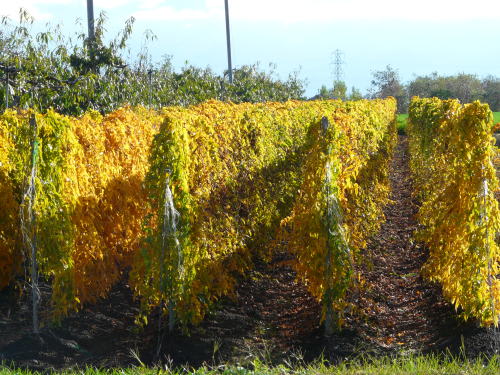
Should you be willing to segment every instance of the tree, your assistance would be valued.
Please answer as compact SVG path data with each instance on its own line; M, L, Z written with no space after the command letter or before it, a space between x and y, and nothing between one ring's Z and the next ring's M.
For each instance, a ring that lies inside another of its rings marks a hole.
M484 92L483 97L483 101L489 104L492 111L500 111L500 79L496 77L492 76L487 76L482 82Z
M428 76L418 76L408 84L408 92L410 97L416 96L423 97L437 97L441 99L449 99L453 98L458 99L463 103L468 103L477 100L482 100L490 104L491 108L497 108L498 103L497 99L500 94L500 81L496 78L491 76L482 81L474 75L462 73L457 75L449 76L439 76L436 72Z
M332 99L332 90L329 89L325 86L327 85L322 85L318 92L319 93L312 98L313 100L320 99Z
M463 103L469 103L475 100L479 100L484 96L484 91L480 80L474 75L462 73L456 76L452 77L448 77L447 87L452 94L452 97L459 99Z
M349 100L354 101L363 99L363 96L359 90L354 87L352 87L351 90L351 92L349 96Z
M335 99L347 100L347 87L344 81L336 81L335 80L334 85L332 92L332 97Z
M408 103L406 88L401 84L398 72L389 65L387 65L386 69L382 71L377 71L372 73L373 78L371 82L372 88L372 98L386 98L391 96L397 99L398 105L398 112L402 113L406 112Z
M50 107L62 114L80 115L91 108L105 114L123 105L146 105L156 108L181 105L192 105L211 99L222 99L237 102L285 101L291 99L303 99L305 83L296 72L289 75L287 79L280 79L272 64L268 70L260 69L258 64L241 66L234 70L234 84L225 83L224 77L208 68L195 67L187 63L180 71L173 71L170 56L154 64L146 46L134 58L125 58L128 49L127 44L132 31L133 17L127 21L122 31L112 38L105 35L106 16L103 12L96 20L95 38L90 42L84 33L79 33L72 39L63 34L57 26L36 34L30 31L34 20L25 11L21 11L19 24L14 24L6 17L0 19L0 111L7 106L36 109L43 112ZM156 38L151 32L146 32L144 45Z

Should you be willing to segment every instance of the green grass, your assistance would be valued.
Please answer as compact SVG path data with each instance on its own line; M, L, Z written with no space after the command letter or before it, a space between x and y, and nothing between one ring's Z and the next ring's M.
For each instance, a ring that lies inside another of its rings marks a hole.
M500 123L500 112L493 112L494 120L495 125L496 123Z
M323 361L317 361L311 364L305 364L299 360L291 360L290 364L271 367L260 361L256 360L246 367L234 365L222 365L215 368L205 367L190 370L185 368L172 370L164 367L149 368L141 367L122 369L99 370L90 368L82 370L71 370L52 373L63 375L155 375L163 374L170 375L299 375L422 375L500 375L500 357L494 357L489 360L465 360L448 356L421 356L411 355L395 358L388 357L377 359L369 358L347 361L337 366L329 366ZM0 364L0 375L33 375L38 373L25 370L12 370Z
M406 128L407 124L408 114L398 114L397 117L397 130L398 134L403 135L407 134L406 133Z

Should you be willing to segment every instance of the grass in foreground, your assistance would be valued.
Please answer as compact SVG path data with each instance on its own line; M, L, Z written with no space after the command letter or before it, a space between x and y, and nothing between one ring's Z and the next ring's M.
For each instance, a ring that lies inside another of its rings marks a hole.
M232 365L222 365L214 368L206 367L191 370L184 368L174 370L163 367L148 368L144 367L139 367L124 369L117 369L101 370L89 368L80 370L70 370L59 372L52 372L52 374L69 375L155 375L163 374L170 375L307 375L311 374L318 375L457 375L500 375L500 357L496 356L488 360L465 360L448 356L432 356L409 356L405 357L373 359L369 358L347 361L337 366L329 366L323 361L317 361L311 364L297 363L272 367L256 360L247 367ZM0 375L34 375L40 373L32 371L15 369L10 369L4 364L0 369Z

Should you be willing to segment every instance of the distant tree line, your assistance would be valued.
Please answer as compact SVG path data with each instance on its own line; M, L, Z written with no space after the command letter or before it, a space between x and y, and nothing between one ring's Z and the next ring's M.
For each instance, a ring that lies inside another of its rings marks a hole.
M407 87L408 97L418 96L423 97L437 97L443 99L457 98L463 103L467 103L476 100L480 100L488 104L493 111L500 111L500 79L491 75L481 80L474 75L468 74L460 74L452 76L439 76L436 72L428 76L419 76L409 83Z
M384 98L390 96L396 97L398 104L398 112L407 113L409 102L413 96L428 97L437 97L441 99L459 99L462 103L466 103L478 100L489 104L492 111L500 111L500 78L491 75L483 79L471 74L460 74L448 76L442 76L436 73L426 76L418 76L406 84L401 83L398 71L387 65L385 70L372 72L371 90L364 98ZM355 100L360 96L359 91L353 88L351 92L356 94L346 94L346 86L344 82L334 82L334 88L329 90L324 85L320 90L317 97L346 99Z
M129 19L120 33L109 42L105 42L105 29L106 17L103 12L95 21L95 39L90 41L83 32L72 37L65 36L59 26L48 26L46 31L36 33L32 31L34 19L25 11L21 9L19 22L14 24L7 16L0 19L0 111L8 107L35 108L42 111L52 108L63 114L79 115L90 109L106 113L126 104L149 106L155 108L177 105L183 106L200 103L209 99L229 100L237 102L284 101L290 99L304 99L305 82L299 78L297 73L292 73L284 80L279 78L272 64L268 70L264 70L257 64L241 66L233 70L234 84L229 84L226 75L216 73L209 68L200 68L186 63L178 72L173 68L170 56L165 57L159 62L153 63L146 46L133 56L128 45L135 19ZM146 32L144 40L144 46L156 37L150 32Z
M296 72L283 79L277 76L274 64L266 71L257 64L241 66L233 70L234 83L230 85L225 74L217 74L209 68L200 68L187 63L178 71L173 68L171 57L167 56L158 62L153 62L146 45L156 37L150 32L145 33L143 48L133 56L128 44L133 29L134 19L129 19L121 32L109 42L105 42L105 29L106 17L103 12L96 20L95 40L89 40L83 32L69 37L64 34L59 26L48 26L45 31L36 33L32 31L34 19L25 11L21 9L18 23L14 23L7 17L0 18L0 112L7 107L35 108L42 111L52 108L64 114L78 115L90 109L105 113L127 104L148 106L154 108L176 105L184 106L198 103L211 99L230 100L237 103L242 102L282 101L290 99L304 99L306 82ZM408 104L412 96L448 98L457 98L464 102L479 100L488 103L493 111L500 111L500 79L492 76L482 79L470 74L460 74L452 76L441 76L436 73L426 76L418 76L406 84L402 84L397 70L388 65L385 70L372 72L371 90L366 96L353 86L349 91L344 81L335 81L332 89L322 86L317 95L310 99L333 98L345 100L358 100L364 98L383 98L393 95L398 101L398 112L407 113Z

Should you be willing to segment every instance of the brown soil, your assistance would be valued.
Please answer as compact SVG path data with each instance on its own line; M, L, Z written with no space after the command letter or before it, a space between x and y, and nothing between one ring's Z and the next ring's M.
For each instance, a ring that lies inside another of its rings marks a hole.
M413 191L409 172L406 137L401 136L392 165L390 177L393 203L385 209L386 220L377 236L371 239L367 249L365 258L370 259L372 263L365 264L360 271L366 279L368 286L362 293L360 306L362 311L366 313L370 328L365 339L380 347L398 351L410 351L414 352L427 351L444 346L454 340L453 333L457 325L451 306L442 298L439 287L425 281L419 272L427 257L427 252L420 243L414 242L413 235L418 225L415 217L418 207L412 196Z
M483 353L491 353L492 338L488 331L477 328L473 324L460 324L452 307L443 300L439 288L426 282L420 275L420 269L426 258L426 250L411 239L417 226L415 219L417 206L413 200L408 168L407 142L405 136L401 136L391 169L392 203L385 210L387 221L363 253L364 262L358 268L365 286L349 295L349 301L358 308L346 315L344 330L326 339L319 323L321 307L307 292L306 288L295 280L295 274L285 261L290 258L286 253L276 254L271 263L256 261L256 266L239 285L234 298L221 300L200 326L191 329L189 336L176 331L173 335L165 334L159 356L157 356L157 314L150 317L151 325L139 331L133 321L140 308L125 283L116 286L108 298L63 320L60 325L44 326L39 339L30 334L28 296L19 297L12 289L0 293L0 360L12 361L13 365L38 369L57 369L90 365L100 367L125 367L139 364L132 351L146 364L163 363L176 366L181 365L195 366L225 362L245 364L258 357L275 363L302 359L308 361L321 356L334 362L362 354L379 355L450 350L456 353L463 342L467 353L473 356ZM49 301L50 289L46 285L42 290L44 301ZM41 309L45 314L51 308L45 303Z

